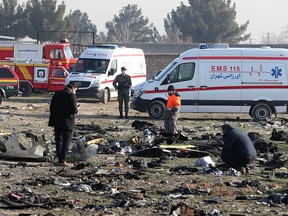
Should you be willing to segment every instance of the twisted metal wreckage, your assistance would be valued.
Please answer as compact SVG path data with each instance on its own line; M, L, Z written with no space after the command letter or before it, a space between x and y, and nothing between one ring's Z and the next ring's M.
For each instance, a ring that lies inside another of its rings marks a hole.
M200 137L193 137L193 146L191 142L187 143L188 137L179 132L178 137L173 137L174 145L167 145L163 144L163 140L172 139L160 130L153 124L141 121L133 121L132 126L137 130L143 131L143 136L139 142L139 137L132 137L130 141L124 143L120 142L118 148L128 145L130 146L130 151L125 152L131 156L150 157L156 157L160 155L177 151L179 153L175 156L194 157L201 157L217 154L218 147L222 145L221 138L221 134L205 134ZM45 161L51 161L52 155L44 136L39 137L28 130L23 132L9 133L0 133L0 159L9 159L29 161L29 160L42 162ZM104 134L108 131L103 131L99 125L90 125L92 128L85 126L86 131L85 136L78 137L75 144L72 148L72 152L80 154L82 161L98 153L112 153L113 147L117 147L116 143L111 143L103 137L99 138L98 134ZM273 153L277 152L277 148L273 143L265 141L260 138L260 134L250 132L249 135L258 151L264 153L270 152ZM288 136L281 131L277 131L274 129L272 133L271 140L286 140ZM79 125L75 129L80 133L77 135L83 134L83 126ZM135 144L139 144L137 148L135 148ZM93 129L93 133L91 135L91 129ZM186 151L182 151L184 147Z
M131 150L128 147L125 156L130 156L120 163L115 161L112 163L108 162L105 167L99 166L95 167L92 163L75 163L71 170L79 170L78 176L88 179L94 179L97 181L88 181L84 183L80 181L64 183L55 178L41 178L34 180L25 180L22 184L33 185L41 183L41 185L52 184L63 186L66 185L63 189L75 192L81 192L92 193L98 190L102 190L102 196L105 193L115 201L109 207L125 208L132 207L145 207L146 189L144 188L122 191L112 187L104 181L99 181L98 177L104 178L121 176L126 179L133 179L138 180L145 179L139 175L148 168L153 168L162 166L165 162L165 156L170 155L181 157L193 157L197 158L209 155L219 155L218 150L221 145L221 134L206 133L201 135L197 135L187 128L184 131L189 134L195 134L192 138L193 142L182 134L177 137L173 137L175 144L166 146L163 142L167 141L166 134L152 124L140 121L134 121L132 125L135 129L143 132L143 136L133 136L129 141L115 142L106 140L103 135L109 130L118 131L114 126L106 130L102 130L100 126L95 124L87 125L76 125L76 130L78 137L72 149L80 155L80 160L85 160L90 156L101 153L113 153L117 155L121 149L130 146ZM50 159L50 150L47 148L48 144L43 136L39 138L30 132L28 132L0 134L0 158L41 161ZM87 209L93 209L97 211L105 211L107 206L92 204L86 204L80 208L71 200L66 197L51 197L48 195L37 194L27 187L22 190L13 190L6 195L2 196L0 200L3 204L2 208L8 209L41 208L50 209L66 206L84 211ZM261 135L250 131L249 136L253 142L259 154L259 163L271 168L276 168L287 167L288 160L283 158L276 145L269 141L261 139ZM168 203L175 198L184 197L188 195L205 194L205 197L210 192L210 188L200 187L194 187L195 182L184 185L176 186L171 192L171 194L165 195L163 203ZM217 167L211 160L208 167L202 170L192 165L183 165L170 168L169 171L172 175L186 175L192 173L204 173L215 175L222 175L225 168ZM209 213L201 209L196 209L181 202L176 205L171 206L170 215L184 216L188 211L192 215L218 215L218 210L216 209ZM287 205L288 201L288 194L279 194L275 193L268 196L263 196L257 199L262 202L270 203L271 202L278 205ZM263 187L258 180L252 181L246 179L240 182L224 182L227 187L243 187L247 186L257 188ZM288 134L275 129L272 132L270 140L287 141ZM224 201L221 197L207 197L202 201L205 203L220 203ZM287 178L287 172L273 171L273 176L279 178ZM246 200L253 199L248 195L241 195L234 198L238 200ZM153 160L148 163L142 157L159 158L159 160ZM57 175L64 171L64 168L57 171ZM274 157L268 157L266 153L272 153ZM134 158L131 156L138 156L142 158ZM69 176L66 172L63 176ZM197 163L196 166L202 166Z
M43 136L39 138L35 135L28 131L24 131L26 132L16 133L2 133L2 138L0 141L0 158L3 159L23 160L44 161L48 161L48 157L44 155L47 151L47 147L45 145L45 140L44 136Z

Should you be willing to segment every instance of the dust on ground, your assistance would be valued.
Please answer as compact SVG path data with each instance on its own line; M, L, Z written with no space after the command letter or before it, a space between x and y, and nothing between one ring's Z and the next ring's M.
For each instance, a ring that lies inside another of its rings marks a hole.
M280 200L288 193L287 166L271 169L256 162L251 167L251 173L243 175L230 175L229 170L225 170L221 173L208 173L200 167L195 166L196 158L183 158L172 156L165 159L159 167L140 169L136 169L130 166L126 169L130 176L117 173L117 169L124 170L122 166L127 161L127 156L111 154L98 154L84 162L91 163L86 169L75 170L70 168L57 167L51 162L32 162L20 163L13 161L0 160L0 188L2 197L13 191L21 190L26 186L35 193L58 200L66 200L62 205L56 205L45 208L34 206L22 208L5 208L5 205L0 205L0 215L18 215L22 213L40 215L149 215L170 215L171 207L181 203L188 206L204 215L284 215L287 211L287 204ZM53 150L53 129L48 126L50 95L34 95L30 97L12 98L2 103L0 107L1 124L0 133L28 131L40 136L44 135L47 142ZM107 104L103 104L96 100L81 99L78 103L82 105L76 119L76 125L100 125L102 129L117 128L116 130L108 130L103 137L109 140L124 141L136 136L142 136L143 132L132 127L133 121L138 120L152 123L161 128L163 124L163 120L151 120L146 113L141 113L131 110L129 112L129 119L117 119L118 114L117 101L112 101ZM220 132L219 126L226 122L242 129L247 132L252 131L261 134L263 139L269 140L273 127L287 132L287 127L283 122L284 114L274 118L271 124L255 122L247 115L241 114L182 114L178 122L181 130L186 131L189 138L188 143L192 144L196 142L195 137ZM75 192L69 187L65 187L65 183L75 184L93 182L94 190L85 192ZM115 171L109 175L101 174L91 175L91 165ZM275 142L283 154L287 156L288 143L284 142ZM81 136L87 132L79 131L74 133L72 144ZM155 160L155 158L143 158L143 165ZM212 154L212 160L216 163L220 162L220 158ZM197 168L193 171L183 172L184 167L189 168ZM179 172L172 172L173 168L182 167ZM275 173L285 173L281 176L275 177ZM134 157L135 162L140 158Z

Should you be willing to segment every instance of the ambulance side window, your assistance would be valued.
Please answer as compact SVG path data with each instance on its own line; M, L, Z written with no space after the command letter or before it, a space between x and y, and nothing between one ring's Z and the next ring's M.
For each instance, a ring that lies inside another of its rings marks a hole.
M185 81L191 80L193 78L195 70L195 63L191 62L192 63L186 63L178 65L170 74L170 83L180 82Z
M0 78L14 78L14 76L9 69L5 68L0 68Z

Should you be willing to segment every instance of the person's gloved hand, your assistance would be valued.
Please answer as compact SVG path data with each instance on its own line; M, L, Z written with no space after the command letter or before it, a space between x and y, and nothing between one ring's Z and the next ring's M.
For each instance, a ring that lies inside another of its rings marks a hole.
M178 111L178 108L177 107L173 107L171 110L171 113L174 114L176 114L174 113Z
M124 88L130 88L129 84L124 84Z

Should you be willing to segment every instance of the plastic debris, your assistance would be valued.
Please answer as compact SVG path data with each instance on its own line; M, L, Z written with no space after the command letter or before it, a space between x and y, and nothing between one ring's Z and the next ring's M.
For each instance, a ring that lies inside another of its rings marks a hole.
M215 166L215 162L213 162L211 157L210 156L206 156L201 158L200 158L196 161L195 165L197 166L210 167L212 166L213 167Z

